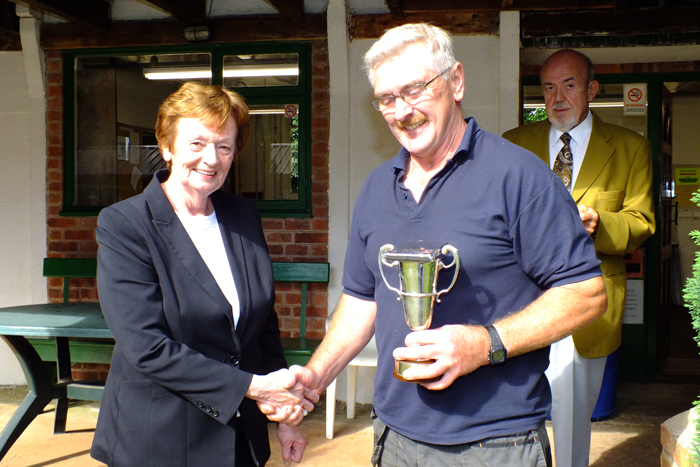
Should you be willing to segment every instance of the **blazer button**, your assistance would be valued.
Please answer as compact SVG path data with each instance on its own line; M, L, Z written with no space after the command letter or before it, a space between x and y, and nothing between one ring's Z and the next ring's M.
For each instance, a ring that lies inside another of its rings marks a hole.
M212 407L208 405L205 408L205 410L206 412L211 414L212 412Z
M234 355L229 358L229 362L234 366L239 364L239 359L237 355Z
M220 415L218 411L214 410L213 409L212 415L215 417L219 417L219 415Z
M200 409L204 409L205 407L205 406L200 400L199 402L198 400L197 405Z

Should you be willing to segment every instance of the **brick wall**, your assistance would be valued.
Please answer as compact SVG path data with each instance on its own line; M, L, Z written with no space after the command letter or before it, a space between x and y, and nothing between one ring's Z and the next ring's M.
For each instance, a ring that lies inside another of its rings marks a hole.
M270 254L273 261L309 261L328 262L328 200L329 178L328 164L329 118L329 104L330 100L328 50L326 41L317 40L312 42L312 136L311 140L312 164L312 218L262 219ZM280 283L276 285L276 310L280 319L281 336L298 337L301 296L300 284ZM325 319L328 314L327 284L308 284L306 337L322 337L325 333Z
M272 261L328 261L328 189L329 185L328 162L329 116L329 73L327 44L325 40L314 40L312 44L312 65L313 69L312 90L312 218L270 218L262 219ZM95 237L96 217L61 217L63 188L63 79L62 58L59 51L46 51L46 75L47 177L47 249L49 257L94 258L97 252ZM301 292L299 284L276 284L276 305L282 336L299 336L299 323ZM328 313L327 286L323 284L310 284L308 291L307 337L322 337L325 333L325 319ZM98 301L95 279L76 279L71 281L71 301ZM88 379L104 376L106 369L98 365L79 365L73 368L74 379ZM61 302L63 298L63 283L61 278L50 278L47 283L50 302Z
M61 217L63 188L63 140L62 136L63 126L63 105L62 60L59 52L49 50L46 54L46 99L47 103L46 116L47 138L47 192L46 196L47 206L47 249L49 257L62 257L91 258L96 256L97 246L95 240L96 217ZM70 299L74 301L98 301L95 279L84 278L71 280ZM50 302L59 302L63 300L63 278L48 278L48 293Z

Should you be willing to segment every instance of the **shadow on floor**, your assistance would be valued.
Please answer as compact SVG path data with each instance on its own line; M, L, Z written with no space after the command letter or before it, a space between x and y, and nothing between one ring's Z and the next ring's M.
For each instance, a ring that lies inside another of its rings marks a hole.
M617 397L618 411L612 418L593 423L590 465L594 467L658 467L660 463L660 425L669 418L690 408L700 393L700 383L643 383L619 382ZM98 404L72 404L68 414L67 435L53 435L53 409L52 405L29 426L4 459L0 463L0 467L90 467L103 465L88 457L98 411ZM355 419L347 420L344 403L337 404L334 440L328 440L325 435L325 405L321 402L300 426L310 441L301 467L369 467L373 440L370 416L371 405L358 405ZM0 427L4 427L26 393L26 388L0 388ZM271 425L272 457L266 467L283 467L283 463L273 425Z

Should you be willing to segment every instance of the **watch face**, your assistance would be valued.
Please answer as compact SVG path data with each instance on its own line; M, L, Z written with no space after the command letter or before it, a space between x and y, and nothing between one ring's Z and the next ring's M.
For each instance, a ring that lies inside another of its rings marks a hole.
M506 353L505 349L494 349L496 350L492 350L490 357L491 362L489 363L494 364L504 363L506 358Z

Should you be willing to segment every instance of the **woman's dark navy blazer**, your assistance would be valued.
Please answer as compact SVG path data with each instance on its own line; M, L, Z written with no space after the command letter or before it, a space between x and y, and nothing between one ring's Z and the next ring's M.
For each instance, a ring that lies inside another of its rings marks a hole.
M271 264L258 212L251 202L241 197L218 191L211 195L240 301L239 325L234 328L232 309L175 213L160 184L170 175L167 171L160 171L143 193L102 210L97 225L98 257L97 281L101 306L116 343L91 451L92 456L110 466L146 467L163 466L174 467L235 466L236 426L243 426L261 466L269 459L267 420L253 401L244 397L254 374L266 374L286 366L279 338L278 320L274 308L274 284Z

